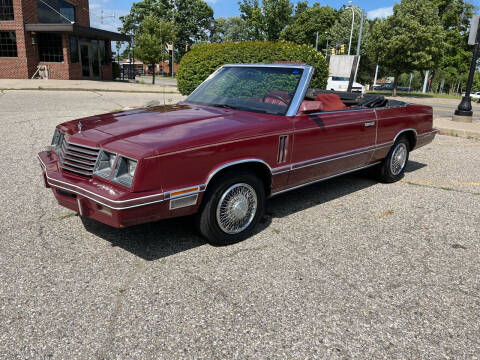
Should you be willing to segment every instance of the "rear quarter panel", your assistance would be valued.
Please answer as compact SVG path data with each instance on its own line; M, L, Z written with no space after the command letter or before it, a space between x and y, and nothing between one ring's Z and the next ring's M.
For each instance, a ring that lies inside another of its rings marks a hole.
M388 154L393 142L400 133L406 130L414 130L418 136L433 131L433 111L431 107L422 105L409 104L405 106L390 108L375 109L378 122L377 141L377 145L380 148L375 152L373 162L382 159Z

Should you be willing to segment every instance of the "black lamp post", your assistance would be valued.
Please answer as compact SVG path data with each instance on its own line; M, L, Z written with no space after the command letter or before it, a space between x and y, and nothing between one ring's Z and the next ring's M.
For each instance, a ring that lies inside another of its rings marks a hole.
M471 98L470 96L473 84L473 81L476 69L480 46L479 41L480 29L477 31L472 60L465 94L455 113L453 120L459 121L470 122L473 115L471 102Z

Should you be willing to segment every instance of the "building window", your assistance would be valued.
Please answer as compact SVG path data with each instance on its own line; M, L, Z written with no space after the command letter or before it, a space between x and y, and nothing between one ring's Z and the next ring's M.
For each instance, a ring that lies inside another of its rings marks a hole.
M0 21L5 21L14 20L13 0L0 0Z
M75 15L75 6L63 0L37 0L38 8L38 19L39 23L71 23L76 21Z
M17 48L16 35L14 31L0 31L0 57L16 57L18 56L17 52Z
M79 63L78 41L78 40L76 36L70 36L70 57L71 63Z
M62 35L55 33L38 33L38 46L39 58L41 62L64 62L63 56Z

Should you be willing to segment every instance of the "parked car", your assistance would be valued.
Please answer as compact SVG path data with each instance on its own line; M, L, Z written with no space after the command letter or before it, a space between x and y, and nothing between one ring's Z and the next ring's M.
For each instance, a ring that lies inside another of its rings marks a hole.
M383 182L394 182L402 177L411 151L431 142L437 133L432 127L432 107L386 99L382 96L370 95L347 107L336 93L307 93L314 69L307 65L226 65L217 70L184 101L177 104L111 113L66 122L56 126L51 146L38 154L46 187L51 189L59 204L80 214L117 228L169 218L194 214L199 231L213 244L227 244L242 240L249 236L263 216L267 198L320 181L366 168L372 168Z
M345 77L329 76L327 81L327 85L326 89L329 90L343 92L347 92L349 83L349 78ZM359 92L363 94L365 93L365 87L357 82L353 82L352 87L352 92Z
M385 84L373 86L373 90L384 91L393 91L393 87L394 87L392 83L387 83ZM405 92L409 92L411 87L397 86L397 91Z
M471 99L479 101L480 99L480 92L472 92L470 95ZM462 97L465 97L466 94L464 93L463 92Z

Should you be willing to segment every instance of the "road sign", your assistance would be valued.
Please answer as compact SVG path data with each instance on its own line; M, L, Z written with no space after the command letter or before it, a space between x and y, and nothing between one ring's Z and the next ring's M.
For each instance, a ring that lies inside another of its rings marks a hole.
M169 44L167 45L168 51L173 51L173 44Z
M478 15L474 15L472 19L471 25L469 38L468 43L469 45L473 45L477 44L479 40L478 35L479 21L480 17Z

